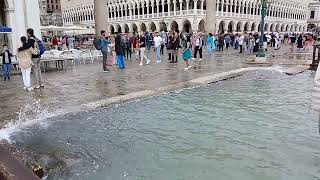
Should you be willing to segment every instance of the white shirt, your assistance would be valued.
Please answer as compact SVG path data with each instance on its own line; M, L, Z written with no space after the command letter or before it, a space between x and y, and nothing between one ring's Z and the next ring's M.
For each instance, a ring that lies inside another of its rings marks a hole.
M242 34L239 39L239 45L243 45L244 41L244 36Z
M200 46L200 39L198 39L200 38L196 39L195 44L195 46Z
M7 63L8 65L9 61L9 56L8 52L6 52L4 53L5 59L5 63Z
M160 46L162 42L162 39L159 35L158 37L154 37L154 43L155 47L159 47Z

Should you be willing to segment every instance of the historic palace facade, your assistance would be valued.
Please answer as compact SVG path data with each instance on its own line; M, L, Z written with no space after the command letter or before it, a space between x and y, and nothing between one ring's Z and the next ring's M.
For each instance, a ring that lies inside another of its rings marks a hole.
M211 7L206 7L206 0L106 0L108 14L106 20L109 24L109 33L120 32L155 31L168 31L173 30L183 32L201 31L206 32L206 23L214 23L212 22L207 22L206 15L207 10L211 12L216 10L216 32L231 32L254 31L258 31L260 22L261 6L259 0L216 0L216 9ZM299 0L277 0L269 6L268 14L266 18L265 27L265 31L298 32L307 31L308 2ZM81 22L94 22L93 11L93 0L86 0L91 2L83 3L81 6L73 7L63 10L63 16L64 24L71 24L76 21Z

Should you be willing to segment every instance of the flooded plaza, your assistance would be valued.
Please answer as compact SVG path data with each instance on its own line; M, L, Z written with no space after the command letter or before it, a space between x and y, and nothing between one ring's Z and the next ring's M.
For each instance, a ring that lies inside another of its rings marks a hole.
M49 86L39 92L35 91L28 96L13 90L14 97L2 94L9 102L1 104L1 108L8 108L7 114L2 114L3 120L11 121L11 129L7 122L0 132L0 137L6 139L49 171L48 179L80 180L85 179L103 180L107 179L122 180L161 180L165 179L182 180L202 180L213 179L228 180L232 179L255 180L320 179L319 167L318 114L312 111L312 95L314 72L308 71L288 77L283 71L287 68L278 65L247 71L231 79L205 85L198 82L208 77L248 67L257 66L256 64L247 64L247 56L243 57L231 52L227 57L222 53L204 61L203 70L185 72L182 65L161 64L148 66L142 69L135 66L136 62L129 62L129 68L125 71L116 71L109 74L100 73L97 64L76 67L73 71L50 72L45 74ZM99 105L102 101L146 90L153 92L148 96L143 96L129 100ZM284 61L282 57L275 55L272 61L282 60L284 65L294 61ZM14 81L6 87L14 89ZM299 59L304 63L308 58L303 57ZM20 118L14 118L18 112ZM82 107L96 107L84 109Z

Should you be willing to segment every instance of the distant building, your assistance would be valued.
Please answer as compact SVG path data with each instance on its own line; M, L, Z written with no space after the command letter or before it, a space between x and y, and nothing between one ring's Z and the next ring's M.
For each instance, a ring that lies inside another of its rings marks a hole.
M67 26L74 25L81 25L89 27L93 27L95 26L94 13L94 0L61 0L61 6L62 14L63 24Z
M307 14L308 18L307 22L308 24L308 31L311 31L317 29L315 28L320 28L320 0L316 0L318 1L311 2L308 7L308 16Z
M41 34L40 27L40 13L38 4L38 0L0 0L0 27L1 25L0 32L0 52L3 44L7 44L13 52L15 54L18 47L21 46L20 37L22 36L26 36L26 30L29 28L33 28L36 36L40 38Z
M62 21L61 7L61 3L60 0L39 0L40 11L40 15L41 25L46 26L51 25L62 26L63 22Z

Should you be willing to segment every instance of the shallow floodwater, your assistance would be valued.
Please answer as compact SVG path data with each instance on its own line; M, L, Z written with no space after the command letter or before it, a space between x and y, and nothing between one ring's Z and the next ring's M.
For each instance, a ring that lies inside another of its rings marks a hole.
M211 179L228 180L318 180L320 176L320 148L317 115L310 112L311 95L313 75L309 72L293 76L287 76L277 72L265 71L260 71L249 73L237 78L198 88L190 89L96 110L46 119L47 126L35 125L14 134L12 139L18 147L28 152L30 156L51 169L50 179L57 179L116 180L207 180Z

